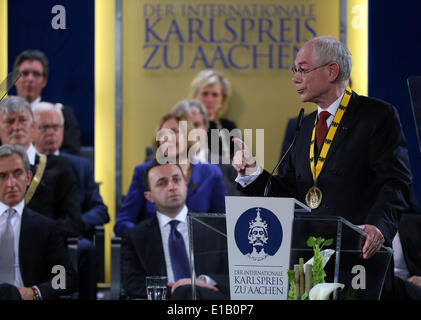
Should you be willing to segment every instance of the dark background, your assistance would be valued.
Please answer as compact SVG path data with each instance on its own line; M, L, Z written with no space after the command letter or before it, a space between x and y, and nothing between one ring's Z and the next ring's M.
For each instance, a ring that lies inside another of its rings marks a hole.
M94 140L94 11L94 0L44 0L40 1L26 0L8 0L8 58L9 72L13 70L14 61L18 54L27 49L38 49L44 52L49 59L50 67L48 82L42 93L42 100L68 105L72 107L80 125L82 146L94 146ZM63 5L66 11L66 30L60 29L56 30L52 28L51 22L56 14L50 12L55 5ZM16 94L15 88L10 94Z
M369 49L368 72L368 90L369 96L379 98L393 104L398 109L402 126L407 140L412 171L414 178L414 186L418 202L421 203L421 154L418 141L415 121L413 115L407 83L407 78L411 76L421 76L421 26L420 22L421 2L415 1L369 0Z

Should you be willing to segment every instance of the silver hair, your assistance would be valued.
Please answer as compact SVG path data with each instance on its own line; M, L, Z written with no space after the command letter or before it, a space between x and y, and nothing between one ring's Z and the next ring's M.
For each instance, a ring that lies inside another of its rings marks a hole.
M213 84L219 83L221 85L223 100L224 104L229 98L231 94L231 85L227 78L220 72L212 69L206 69L199 72L191 82L191 96L194 98L199 90Z
M16 96L10 95L2 101L0 103L0 111L4 114L16 113L20 113L24 111L25 110L29 112L31 121L33 121L34 117L29 103L23 98Z
M192 113L192 112L196 111L200 113L202 115L204 124L207 130L209 127L209 122L207 112L205 107L199 100L195 99L185 99L180 101L172 108L172 112L178 116L180 116L184 113L188 115L190 117Z
M30 170L30 165L26 150L20 145L17 145L8 144L0 146L0 159L16 154L22 159L25 170L27 174Z
M329 36L321 36L308 41L314 45L313 55L320 65L331 62L337 63L339 67L339 72L337 80L341 82L348 83L350 77L352 66L352 58L351 54L347 48L345 44L334 38Z
M59 114L61 125L64 125L64 118L61 106L61 104L54 104L47 102L41 102L34 104L32 108L33 113L40 112L55 111Z

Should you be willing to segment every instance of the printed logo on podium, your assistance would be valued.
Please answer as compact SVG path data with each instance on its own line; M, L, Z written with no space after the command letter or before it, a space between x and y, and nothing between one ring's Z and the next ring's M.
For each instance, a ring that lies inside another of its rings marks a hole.
M256 207L243 212L237 221L234 232L236 245L243 255L244 255L255 261L261 261L265 259L269 256L274 256L281 246L283 235L282 227L280 222L276 215L269 210L264 208Z

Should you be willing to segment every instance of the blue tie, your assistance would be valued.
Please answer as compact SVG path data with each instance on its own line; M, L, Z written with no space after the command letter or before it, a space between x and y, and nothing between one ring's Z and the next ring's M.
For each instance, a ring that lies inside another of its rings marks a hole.
M169 237L168 242L170 256L174 277L175 282L183 278L190 278L190 267L185 245L184 240L180 232L176 228L179 222L179 221L173 219L170 223L171 228Z

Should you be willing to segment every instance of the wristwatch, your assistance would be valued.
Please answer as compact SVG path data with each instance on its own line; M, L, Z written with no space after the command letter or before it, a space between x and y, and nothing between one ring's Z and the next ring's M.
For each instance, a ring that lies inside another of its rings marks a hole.
M33 291L33 296L32 300L40 300L40 296L38 291L35 287L31 287Z

